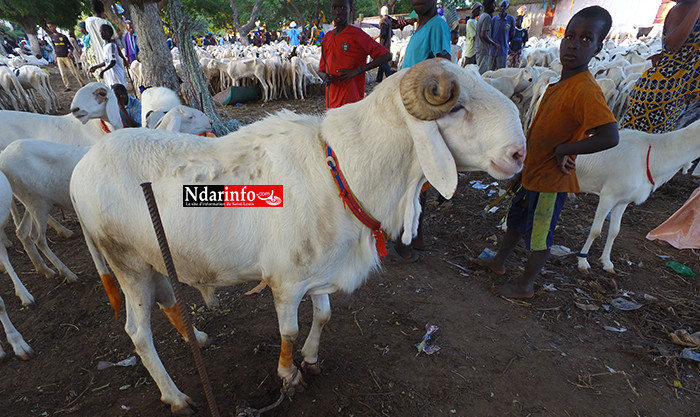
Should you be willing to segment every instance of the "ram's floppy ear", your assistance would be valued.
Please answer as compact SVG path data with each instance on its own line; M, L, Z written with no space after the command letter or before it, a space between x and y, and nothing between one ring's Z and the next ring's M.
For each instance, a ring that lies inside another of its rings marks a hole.
M115 130L124 127L121 117L118 103L117 98L113 91L109 90L107 97L106 109L107 121L114 126Z
M456 190L458 179L456 164L454 159L443 139L436 121L424 121L408 118L406 122L409 129L420 164L425 176L428 180L445 198L450 199Z
M459 85L455 74L448 70L447 63L440 59L430 59L417 64L412 67L405 73L400 81L400 93L403 105L409 115L406 120L422 170L430 183L446 198L451 198L457 186L457 175L456 164L452 155L444 141L438 127L436 120L445 116L459 102L460 92Z
M174 131L180 131L181 123L183 116L177 112L176 107L164 115L158 122L155 127L155 129Z

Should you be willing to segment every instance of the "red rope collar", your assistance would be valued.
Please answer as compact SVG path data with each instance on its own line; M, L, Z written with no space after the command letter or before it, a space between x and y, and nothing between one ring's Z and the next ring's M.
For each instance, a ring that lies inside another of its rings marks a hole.
M108 134L112 132L106 124L104 120L100 119L100 124L103 131Z
M646 160L646 169L647 177L652 185L655 185L655 181L653 179L649 166L650 153L651 149L651 145L649 145Z
M325 144L327 156L327 161L329 168L339 192L339 196L342 200L345 208L349 208L358 220L366 226L371 229L375 238L377 251L382 260L387 254L386 246L383 232L381 228L381 223L370 215L362 206L352 192L340 169L336 156L329 144Z

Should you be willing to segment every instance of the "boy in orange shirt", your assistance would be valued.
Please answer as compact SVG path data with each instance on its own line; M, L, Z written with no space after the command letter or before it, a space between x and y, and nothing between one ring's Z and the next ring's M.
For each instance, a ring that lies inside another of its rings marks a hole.
M348 19L353 7L353 0L331 0L331 14L335 28L324 36L322 44L322 56L319 66L319 74L326 85L326 102L327 109L337 108L345 104L356 102L364 98L365 82L364 72L391 61L391 53L368 35L361 29L348 24ZM366 63L367 56L372 58L372 62Z
M576 13L568 23L560 48L560 58L562 65L561 79L547 88L527 137L527 152L522 173L522 185L514 197L507 219L507 231L496 255L490 259L474 259L474 263L487 268L499 275L505 274L505 262L521 238L525 238L526 247L530 252L524 271L519 280L491 288L495 295L513 298L531 298L534 294L534 281L546 262L552 243L552 237L560 213L569 192L580 193L575 168L575 155L594 153L616 146L619 139L616 120L607 105L602 92L588 68L588 62L602 49L602 43L612 24L612 19L607 10L598 6L591 6Z

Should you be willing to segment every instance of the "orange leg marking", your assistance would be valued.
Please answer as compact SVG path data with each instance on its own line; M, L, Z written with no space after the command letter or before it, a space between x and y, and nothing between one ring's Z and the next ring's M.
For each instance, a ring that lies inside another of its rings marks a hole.
M114 279L111 274L104 274L100 276L104 288L107 294L110 303L113 308L115 315L115 321L119 320L118 319L119 313L122 303L122 298L120 294L116 283Z
M281 345L281 349L279 361L279 365L284 368L288 369L293 366L293 356L292 352L293 348L293 343L288 343L282 338Z
M179 310L178 304L176 302L173 307L169 308L162 308L162 310L166 315L171 323L178 331L181 334L185 341L188 341L188 339L184 322Z
M244 295L249 296L251 295L260 293L263 289L267 287L267 284L263 281L260 282L260 283L250 290L245 293Z

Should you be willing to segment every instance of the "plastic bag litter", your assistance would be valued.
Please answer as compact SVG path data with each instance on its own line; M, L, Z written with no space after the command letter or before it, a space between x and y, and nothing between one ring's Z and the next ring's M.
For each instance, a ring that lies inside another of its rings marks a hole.
M600 307L594 304L586 304L575 302L575 306L580 309L586 311L595 311L599 310Z
M480 254L477 258L479 260L486 260L490 259L494 257L496 253L493 249L485 248Z
M432 344L431 340L432 336L439 328L439 327L428 322L425 327L426 332L421 341L421 342L415 345L418 350L417 357L422 351L429 355L431 355L441 349L439 346Z
M629 311L639 309L644 305L620 297L613 299L610 303L610 305L621 311Z
M692 269L680 263L674 261L670 261L665 264L665 265L681 275L693 278L697 278L698 276L697 274L692 271Z
M700 353L697 352L690 348L684 348L680 355L681 358L692 360L698 362L700 362Z
M622 333L627 331L627 329L623 327L622 328L618 328L605 325L607 326L603 326L604 329L610 331Z
M700 331L693 334L689 334L686 330L681 329L668 334L673 343L684 346L695 347L700 347Z
M107 361L99 361L97 365L97 370L103 370L115 366L120 366L124 367L133 366L137 364L137 357L133 356L116 363L114 363Z
M552 245L550 251L551 255L559 257L568 255L572 253L570 248L560 245Z

